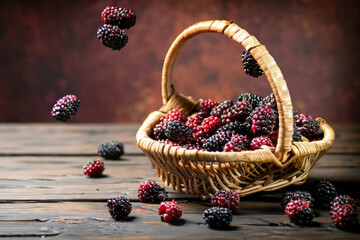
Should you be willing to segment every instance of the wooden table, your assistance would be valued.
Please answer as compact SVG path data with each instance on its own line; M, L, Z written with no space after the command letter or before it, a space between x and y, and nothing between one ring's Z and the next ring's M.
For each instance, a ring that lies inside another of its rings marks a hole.
M137 190L141 182L151 179L162 184L150 162L136 145L135 134L139 126L138 124L55 124L0 124L0 162L0 238L17 239L24 237L27 239L45 237L52 239L189 239L302 239L310 238L319 239L360 239L359 232L342 231L332 225L328 211L316 210L318 215L311 226L301 227L291 224L280 205L282 192L263 193L241 198L240 214L235 215L230 228L226 230L214 230L207 227L202 218L202 212L210 206L209 201L201 201L198 197L180 194L168 189L170 199L175 198L183 210L182 221L176 224L163 223L157 213L158 204L139 203L137 196ZM308 185L316 180L325 179L332 181L341 193L346 193L359 200L360 194L360 126L335 125L334 127L337 138L333 147L318 163L309 176ZM101 178L88 178L83 175L81 167L89 161L97 158L97 149L100 142L116 140L124 143L126 153L121 160L105 160L105 176ZM114 221L109 214L106 205L106 199L124 194L133 203L133 211L126 221Z

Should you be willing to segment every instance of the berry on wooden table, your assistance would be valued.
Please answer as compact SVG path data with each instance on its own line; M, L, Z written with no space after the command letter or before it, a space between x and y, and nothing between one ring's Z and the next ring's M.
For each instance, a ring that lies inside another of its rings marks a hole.
M139 188L138 191L138 197L140 201L141 202L154 203L166 201L168 196L166 190L159 185L154 181L147 181L141 183Z
M291 221L297 225L307 225L311 223L313 219L314 215L309 203L309 202L303 199L298 199L300 200L293 200L288 203L285 209L286 216L287 214Z
M98 159L98 160L91 161L86 165L83 166L83 171L84 175L91 177L100 177L102 174L104 170L104 163Z
M100 144L98 148L98 155L106 159L113 160L119 159L124 153L124 146L121 142L117 141L111 141L109 142L105 142Z
M121 196L116 196L118 197L108 199L107 202L107 206L109 210L110 215L116 220L122 220L126 218L130 213L132 210L132 205L129 200L125 197Z
M161 202L159 207L158 208L158 212L161 217L161 220L165 222L174 222L180 219L182 215L182 210L178 205L178 204L175 200Z
M232 211L230 209L226 208L213 207L204 211L203 216L203 218L208 226L211 228L227 228L232 221L233 217Z
M227 208L231 210L233 214L237 214L239 210L239 207L240 199L236 190L233 189L229 191L227 191L223 189L216 192L211 198L211 203L213 207L220 207Z

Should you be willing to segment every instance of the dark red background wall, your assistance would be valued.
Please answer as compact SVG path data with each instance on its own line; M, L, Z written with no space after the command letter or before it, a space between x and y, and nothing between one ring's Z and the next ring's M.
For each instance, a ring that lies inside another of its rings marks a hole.
M258 38L265 45L277 62L287 82L295 109L316 116L320 116L332 123L360 123L360 96L359 57L360 30L359 25L360 1L310 0L272 1L260 0L246 1L192 0L174 1L146 0L108 1L99 0L35 1L0 1L0 122L43 122L54 121L49 114L53 105L62 95L75 94L81 99L81 106L74 122L141 122L152 111L161 107L161 73L163 60L171 43L182 30L198 21L213 19L223 19L232 20ZM242 47L230 39L219 34L209 34L199 35L185 44L177 60L174 71L174 81L177 91L199 98L234 99L243 92L251 92L263 95L271 93L265 77L254 79L246 76L243 72L241 61ZM137 25L127 31L129 42L121 51L113 51L103 46L96 37L97 28L101 25L100 13L109 4L133 9L137 15Z

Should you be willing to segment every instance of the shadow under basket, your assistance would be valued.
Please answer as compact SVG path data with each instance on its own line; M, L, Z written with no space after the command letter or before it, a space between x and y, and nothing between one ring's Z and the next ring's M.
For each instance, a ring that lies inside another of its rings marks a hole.
M184 30L175 40L168 51L164 62L162 76L162 95L164 104L161 109L150 114L139 129L136 136L138 145L151 161L165 185L179 192L187 194L198 195L202 197L210 196L220 189L230 190L234 189L238 192L239 196L243 196L262 191L273 191L293 184L298 185L305 182L310 171L323 154L330 149L335 139L334 130L321 117L317 119L324 134L322 139L317 141L292 142L293 128L293 110L290 95L285 81L281 72L276 63L264 46L254 37L231 21L217 20L211 20L197 23ZM279 133L277 147L260 149L255 151L233 152L212 152L186 149L181 147L177 147L157 141L151 138L153 128L166 113L175 108L188 115L199 107L200 101L176 92L172 82L172 73L175 60L185 42L196 35L208 32L213 32L222 34L241 44L254 58L259 64L267 78L277 102L279 117Z

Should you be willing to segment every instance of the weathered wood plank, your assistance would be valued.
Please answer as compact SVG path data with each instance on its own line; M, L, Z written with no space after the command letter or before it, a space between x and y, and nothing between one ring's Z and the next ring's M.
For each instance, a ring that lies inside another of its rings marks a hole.
M136 145L135 136L140 124L91 124L57 123L34 124L0 124L0 155L22 154L33 155L96 155L99 144L105 141L117 140L123 142L125 146L125 152L128 154L142 154L142 152ZM360 154L360 125L333 125L336 135L336 139L332 149L329 150L329 154Z
M145 156L129 156L125 157L121 160L104 160L105 166L104 177L98 178L90 178L83 175L81 167L94 158L86 157L23 157L0 157L0 162L1 166L0 173L0 201L28 200L41 201L54 201L67 200L78 201L93 200L95 201L119 195L124 195L133 200L137 200L137 190L141 182L152 179L162 184L150 162ZM315 168L311 170L309 180L314 180L325 179L336 182L349 182L348 187L357 189L360 185L360 177L359 156L345 157L329 155L324 157ZM198 198L195 196L187 196L168 189L170 193L170 197L181 198Z
M121 160L104 160L105 168L104 177L98 178L90 178L83 175L82 166L91 160L91 158L85 157L0 157L0 162L2 166L0 170L0 201L11 200L94 200L107 198L119 195L125 195L131 199L137 199L137 190L141 182L151 179L156 181L161 185L161 180L157 177L156 172L148 159L144 156L131 156L131 158L124 158ZM172 191L174 196L178 197L181 195Z
M125 153L130 154L143 154L141 150L136 146L136 141L135 137L137 129L139 128L139 124L84 124L61 123L57 124L0 124L0 154L11 154L34 155L38 154L43 155L49 154L50 155L82 155L96 155L98 147L102 142L116 140L124 143Z
M55 239L81 239L85 234L87 239L206 239L258 239L262 238L291 239L344 239L356 238L358 233L351 233L339 230L332 225L328 211L320 210L312 225L305 227L300 227L291 223L278 203L250 202L241 202L239 215L234 215L230 228L223 230L210 229L206 226L202 216L203 211L209 207L209 203L196 203L185 201L179 201L179 205L183 210L182 220L175 224L163 223L157 213L158 204L133 203L133 210L128 219L121 221L115 221L110 217L105 202L88 202L76 203L72 202L50 203L32 203L0 204L0 212L5 214L0 214L0 237L16 237L31 235L32 237L50 234L56 235Z

